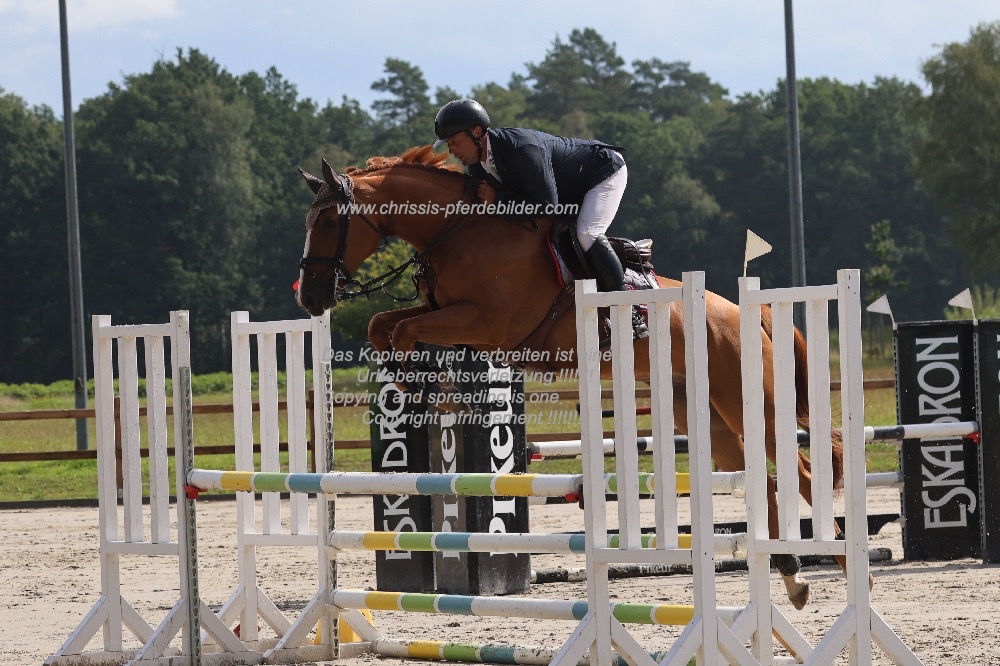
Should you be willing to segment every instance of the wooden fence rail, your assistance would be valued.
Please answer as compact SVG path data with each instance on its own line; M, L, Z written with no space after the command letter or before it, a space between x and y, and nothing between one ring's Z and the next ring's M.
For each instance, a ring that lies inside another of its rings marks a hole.
M34 462L96 459L96 449L32 452L12 452L0 453L0 462ZM53 410L31 410L0 412L0 422L43 420L95 418L95 409L57 409ZM220 414L233 413L233 405L229 403L193 404L193 414ZM195 455L233 454L234 445L218 445L199 445L194 448ZM579 399L578 390L558 390L548 391L544 390L527 391L528 397L532 394L557 395L560 401L574 401ZM535 433L530 436L533 441L553 441L577 438L580 433ZM370 440L337 440L334 445L336 450L367 449L370 445ZM876 389L895 388L894 379L877 379L864 381L865 389ZM641 399L650 397L650 389L636 389L636 398ZM118 417L118 404L116 398L116 449L120 449L120 436L117 431ZM351 406L364 406L367 400L356 400L361 394L355 394ZM605 389L602 393L602 399L611 399L611 389ZM840 382L831 382L831 390L840 390ZM279 411L287 409L287 401L279 401ZM278 447L282 451L287 451L287 443L281 442ZM309 399L306 407L312 412L313 400ZM148 451L141 448L141 456L148 457ZM253 411L259 411L259 403L253 403ZM146 407L140 407L140 415L146 415ZM172 414L172 406L167 405L167 415ZM168 456L174 456L173 448L169 447ZM650 432L640 432L639 436L648 436ZM255 445L254 451L259 453L259 445ZM314 423L310 414L309 423ZM604 436L613 436L612 432Z

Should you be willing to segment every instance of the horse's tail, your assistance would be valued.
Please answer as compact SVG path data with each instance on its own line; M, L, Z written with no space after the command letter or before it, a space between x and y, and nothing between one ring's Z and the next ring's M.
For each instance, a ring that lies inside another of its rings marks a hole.
M796 418L799 427L805 430L809 430L808 369L808 363L807 344L805 338L797 328L794 331L793 353L795 364ZM842 433L840 429L832 428L832 465L834 489L842 485L844 472L843 461L843 446ZM772 313L769 307L763 306L761 310L761 319L762 327L768 337L772 338ZM807 471L811 470L810 460L799 452L799 462Z

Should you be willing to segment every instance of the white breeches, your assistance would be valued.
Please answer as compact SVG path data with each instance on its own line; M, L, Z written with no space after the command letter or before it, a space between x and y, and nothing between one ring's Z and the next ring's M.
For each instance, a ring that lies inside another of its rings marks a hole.
M580 244L584 252L590 249L596 238L604 233L613 221L618 209L627 184L627 166L623 165L618 171L608 178L595 186L585 194L577 219L576 230Z

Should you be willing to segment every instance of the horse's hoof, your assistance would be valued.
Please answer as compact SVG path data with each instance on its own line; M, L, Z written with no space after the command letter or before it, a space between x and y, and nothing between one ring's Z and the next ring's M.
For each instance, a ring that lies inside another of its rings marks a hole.
M802 610L807 604L809 600L809 595L810 591L808 582L793 593L789 590L789 599L796 610Z

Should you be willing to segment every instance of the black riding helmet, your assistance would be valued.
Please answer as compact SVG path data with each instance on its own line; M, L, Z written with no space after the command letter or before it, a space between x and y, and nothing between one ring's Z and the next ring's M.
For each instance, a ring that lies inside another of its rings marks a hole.
M490 119L485 109L476 101L472 99L460 99L448 102L440 109L435 118L434 127L437 138L433 146L435 149L446 143L450 137L461 132L466 132L474 141L481 152L480 138L475 137L472 133L472 128L478 125L482 127L484 131L490 127Z

